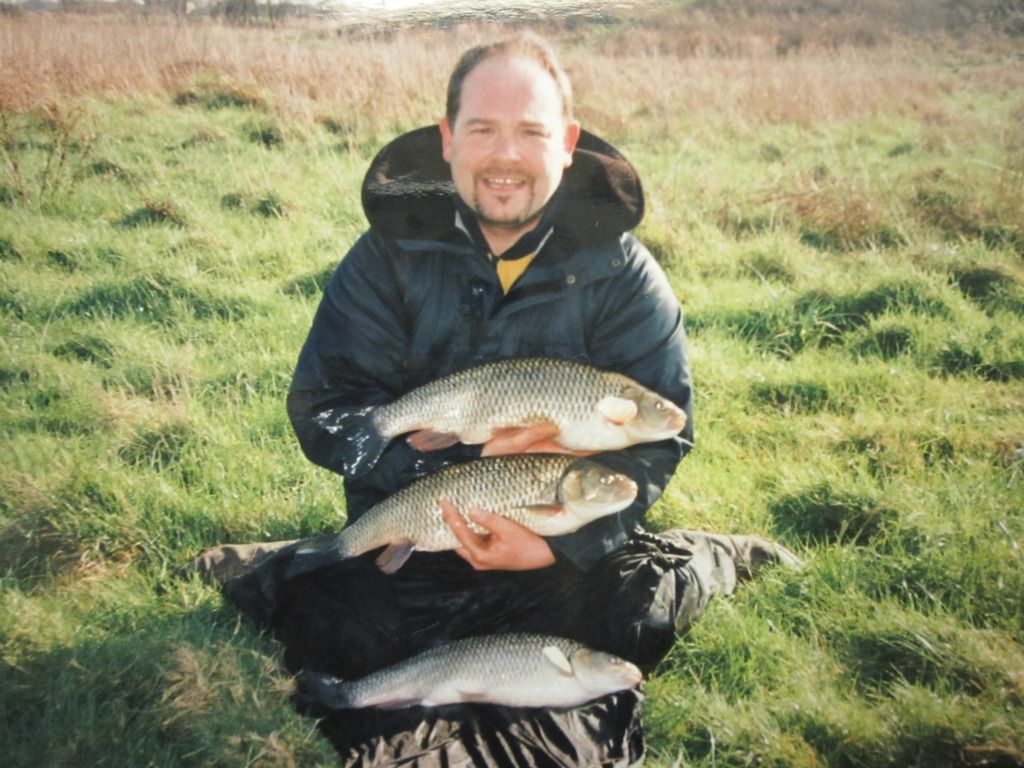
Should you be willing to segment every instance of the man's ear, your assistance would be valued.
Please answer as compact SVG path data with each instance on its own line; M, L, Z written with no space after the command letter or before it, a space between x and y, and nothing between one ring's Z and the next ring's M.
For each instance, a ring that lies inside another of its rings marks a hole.
M438 122L442 140L442 152L443 158L446 162L450 162L450 149L452 141L452 130L447 118L443 118Z
M566 125L564 140L564 147L566 154L566 159L563 167L568 168L572 163L572 155L575 149L581 134L581 127L578 121L572 121Z

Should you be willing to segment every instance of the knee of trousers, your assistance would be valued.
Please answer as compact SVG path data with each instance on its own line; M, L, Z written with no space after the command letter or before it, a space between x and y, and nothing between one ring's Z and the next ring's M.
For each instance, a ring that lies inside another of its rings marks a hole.
M598 563L592 572L587 611L587 638L591 644L627 659L646 669L653 667L667 654L679 635L701 616L714 594L729 593L735 584L735 569L731 559L700 542L691 549L672 544L661 546L661 542L644 541L630 544Z

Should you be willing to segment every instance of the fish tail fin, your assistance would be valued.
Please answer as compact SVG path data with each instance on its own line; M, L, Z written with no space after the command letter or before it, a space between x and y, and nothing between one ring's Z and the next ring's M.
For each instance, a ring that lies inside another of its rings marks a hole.
M321 673L304 670L296 676L296 696L305 702L319 705L331 709L352 709L358 706L354 699L351 685L343 679Z
M333 451L344 476L350 478L362 476L376 465L391 439L380 432L375 419L376 407L371 407L342 413L328 412L320 425L333 439Z
M352 556L345 543L346 539L344 533L315 539L297 549L287 567L285 575L288 579L325 567L336 564Z

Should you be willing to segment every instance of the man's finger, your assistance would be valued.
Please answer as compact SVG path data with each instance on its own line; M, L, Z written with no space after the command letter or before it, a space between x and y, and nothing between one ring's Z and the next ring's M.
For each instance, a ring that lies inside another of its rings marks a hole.
M559 434L560 430L558 426L549 422L545 422L521 429L504 432L488 441L484 446L482 452L482 456L491 456L526 453L536 443L550 440Z
M469 550L469 554L474 554L481 546L486 538L486 536L481 535L470 529L465 520L453 503L447 500L440 500L438 505L441 510L443 519L463 548Z
M500 536L507 533L513 533L522 526L506 518L478 508L474 508L469 511L469 515L474 523L488 531L490 534Z

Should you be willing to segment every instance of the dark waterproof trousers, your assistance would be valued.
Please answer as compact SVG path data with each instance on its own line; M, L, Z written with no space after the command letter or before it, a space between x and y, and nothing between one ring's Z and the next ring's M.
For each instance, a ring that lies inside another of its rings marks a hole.
M434 645L469 636L507 632L533 632L569 637L628 659L649 672L671 648L677 634L698 618L713 594L733 591L736 571L728 553L703 536L673 531L661 536L638 532L624 547L606 556L585 574L567 563L532 572L478 572L452 553L418 553L393 576L381 573L369 554L290 579L284 576L296 545L279 550L248 573L225 584L226 597L284 644L286 666L292 671L306 669L352 679L404 659ZM643 759L644 746L640 715L641 693L627 690L572 709L521 709L479 704L396 710L328 711L304 704L309 713L323 718L321 728L349 766L404 765L554 766L631 765Z

